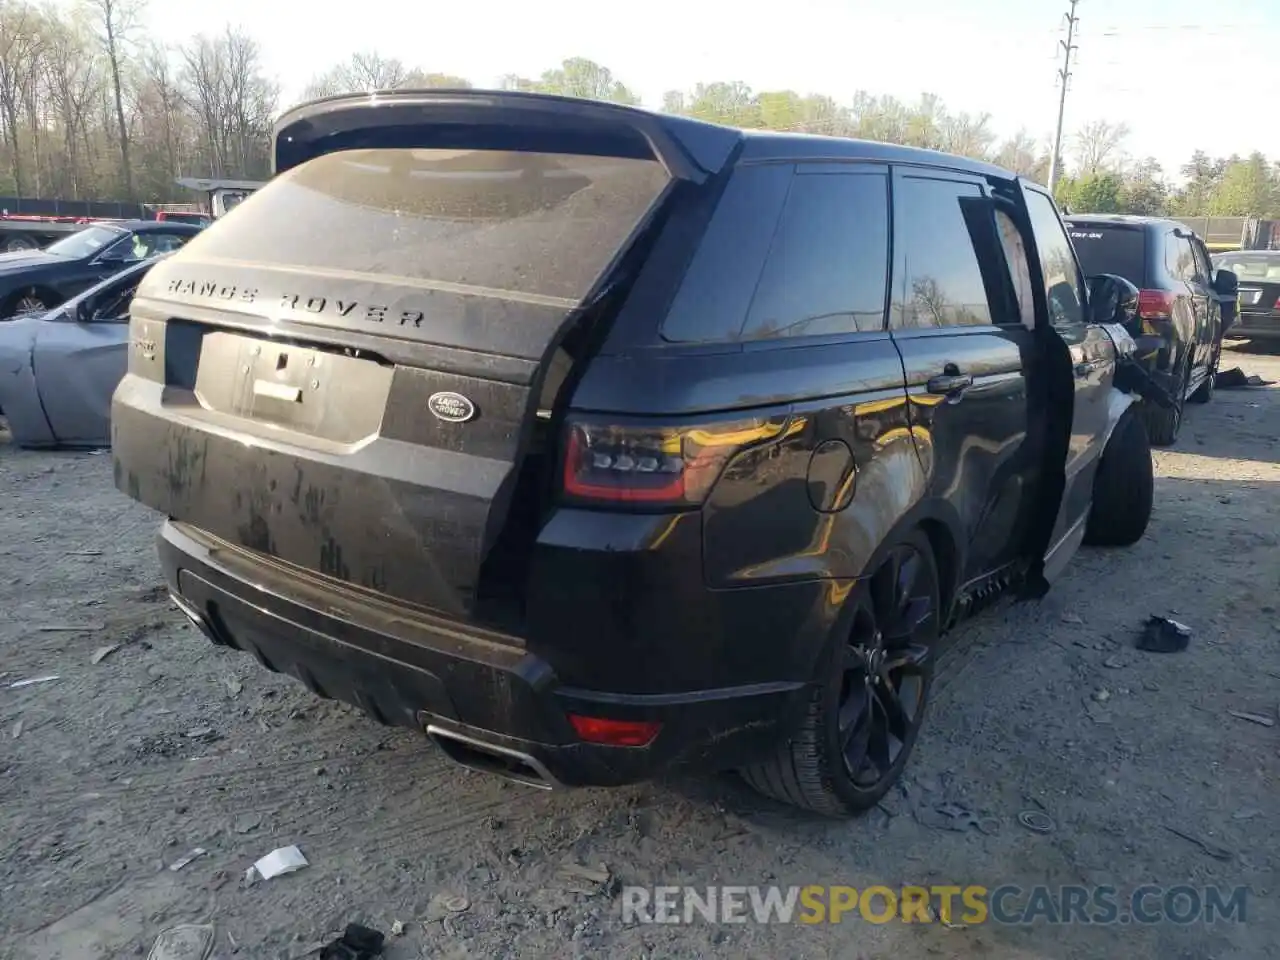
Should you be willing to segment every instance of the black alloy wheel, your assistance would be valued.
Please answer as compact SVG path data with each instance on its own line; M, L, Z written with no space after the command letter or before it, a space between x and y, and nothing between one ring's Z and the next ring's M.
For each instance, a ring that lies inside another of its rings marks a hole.
M897 780L908 759L923 723L934 669L936 645L942 622L939 577L929 539L917 530L889 549L871 576L855 587L850 630L825 661L829 672L817 683L802 721L792 735L769 757L740 771L749 784L761 792L788 803L830 816L849 816L874 807Z
M896 776L918 733L925 706L927 689L932 670L934 624L937 620L937 584L933 561L909 543L894 548L872 578L869 601L856 612L853 633L845 649L837 726L844 769L856 790L882 795Z

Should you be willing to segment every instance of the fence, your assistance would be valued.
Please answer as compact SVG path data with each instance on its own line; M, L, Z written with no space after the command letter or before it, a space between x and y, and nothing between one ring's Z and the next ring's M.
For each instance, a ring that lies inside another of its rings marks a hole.
M83 217L93 219L150 219L146 205L135 203L69 200L0 196L0 214L73 217Z

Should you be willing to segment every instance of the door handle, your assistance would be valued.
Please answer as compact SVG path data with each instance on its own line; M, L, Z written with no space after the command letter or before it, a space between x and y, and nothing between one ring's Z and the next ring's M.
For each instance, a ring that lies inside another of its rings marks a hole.
M929 378L926 384L927 391L932 394L949 395L957 394L962 392L973 384L973 376L969 374L957 374L940 375Z

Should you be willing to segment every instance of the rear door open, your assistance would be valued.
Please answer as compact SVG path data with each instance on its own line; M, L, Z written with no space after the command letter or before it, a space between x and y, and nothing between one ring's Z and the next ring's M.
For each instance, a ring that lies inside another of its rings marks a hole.
M116 396L114 444L118 485L149 506L233 545L415 604L463 616L476 613L482 569L518 498L535 496L548 461L540 445L558 383L583 356L565 337L584 322L608 324L600 308L659 223L676 183L703 181L727 160L738 136L729 131L612 106L516 94L396 94L326 101L285 115L277 129L277 177L149 274L134 301L130 371Z

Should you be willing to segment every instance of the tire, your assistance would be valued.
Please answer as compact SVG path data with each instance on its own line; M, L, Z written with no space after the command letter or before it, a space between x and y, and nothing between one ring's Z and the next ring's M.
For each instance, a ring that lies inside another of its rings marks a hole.
M39 244L30 238L20 234L17 234L7 239L4 243L4 252L18 252L39 249Z
M0 319L9 319L49 310L56 305L48 297L32 290L18 292L7 300L0 309Z
M1189 361L1176 384L1175 404L1170 410L1148 401L1140 402L1139 409L1150 445L1159 446L1168 446L1175 443L1179 432L1186 401L1186 387L1189 377L1190 366Z
M850 635L836 638L828 651L801 723L788 739L778 745L773 755L739 771L746 782L759 792L786 803L827 816L848 817L873 808L897 780L907 762L924 719L933 673L936 642L942 620L937 566L927 536L917 530L890 549L881 565L854 590ZM898 724L890 720L889 694L900 709ZM876 733L877 718L883 721L884 737ZM865 680L869 674L881 678L874 686ZM896 675L894 663L905 664ZM873 771L875 780L865 779Z
M1129 546L1141 539L1147 529L1153 505L1154 481L1151 452L1144 424L1133 406L1125 410L1111 435L1103 452L1093 484L1093 496L1084 537L1085 544L1099 546Z

